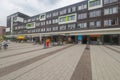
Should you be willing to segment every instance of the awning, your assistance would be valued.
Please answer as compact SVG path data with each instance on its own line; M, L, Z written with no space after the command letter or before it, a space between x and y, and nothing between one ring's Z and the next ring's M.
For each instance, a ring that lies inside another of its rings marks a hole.
M18 35L16 39L25 39L25 36L20 35L19 37Z

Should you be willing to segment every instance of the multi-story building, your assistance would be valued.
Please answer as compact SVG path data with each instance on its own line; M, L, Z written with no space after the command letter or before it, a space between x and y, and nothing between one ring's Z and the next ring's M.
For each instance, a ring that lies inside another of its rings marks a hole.
M0 26L0 36L4 35L5 33L5 27L4 26Z
M41 39L47 37L51 38L52 41L59 41L60 39L67 40L74 42L75 42L82 39L82 43L87 43L88 39L90 43L95 44L120 44L120 0L87 0L82 2L81 2L68 6L64 7L54 10L40 14L31 17L20 13L16 13L7 17L7 27L10 28L10 34L13 36L18 36L20 35L28 37L38 37Z

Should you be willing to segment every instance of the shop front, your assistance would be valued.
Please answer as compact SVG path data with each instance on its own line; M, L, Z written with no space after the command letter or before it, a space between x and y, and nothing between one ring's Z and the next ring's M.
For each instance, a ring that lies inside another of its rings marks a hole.
M102 44L101 37L102 39L102 36L98 34L94 35L90 35L90 44Z
M26 37L24 35L20 35L16 37L16 42L22 42L26 40Z

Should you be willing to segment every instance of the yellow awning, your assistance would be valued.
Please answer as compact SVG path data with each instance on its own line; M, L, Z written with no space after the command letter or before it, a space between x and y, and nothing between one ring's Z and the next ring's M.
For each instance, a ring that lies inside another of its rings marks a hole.
M26 37L21 35L16 38L18 39L26 39L24 38Z

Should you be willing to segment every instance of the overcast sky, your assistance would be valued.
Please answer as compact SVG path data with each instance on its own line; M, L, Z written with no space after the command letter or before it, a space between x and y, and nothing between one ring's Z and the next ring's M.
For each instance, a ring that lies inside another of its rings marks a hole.
M83 1L84 0L0 0L0 26L6 26L6 20L7 16L16 12L21 12L26 14L30 16L31 16L45 12L56 9L62 7L72 4Z

